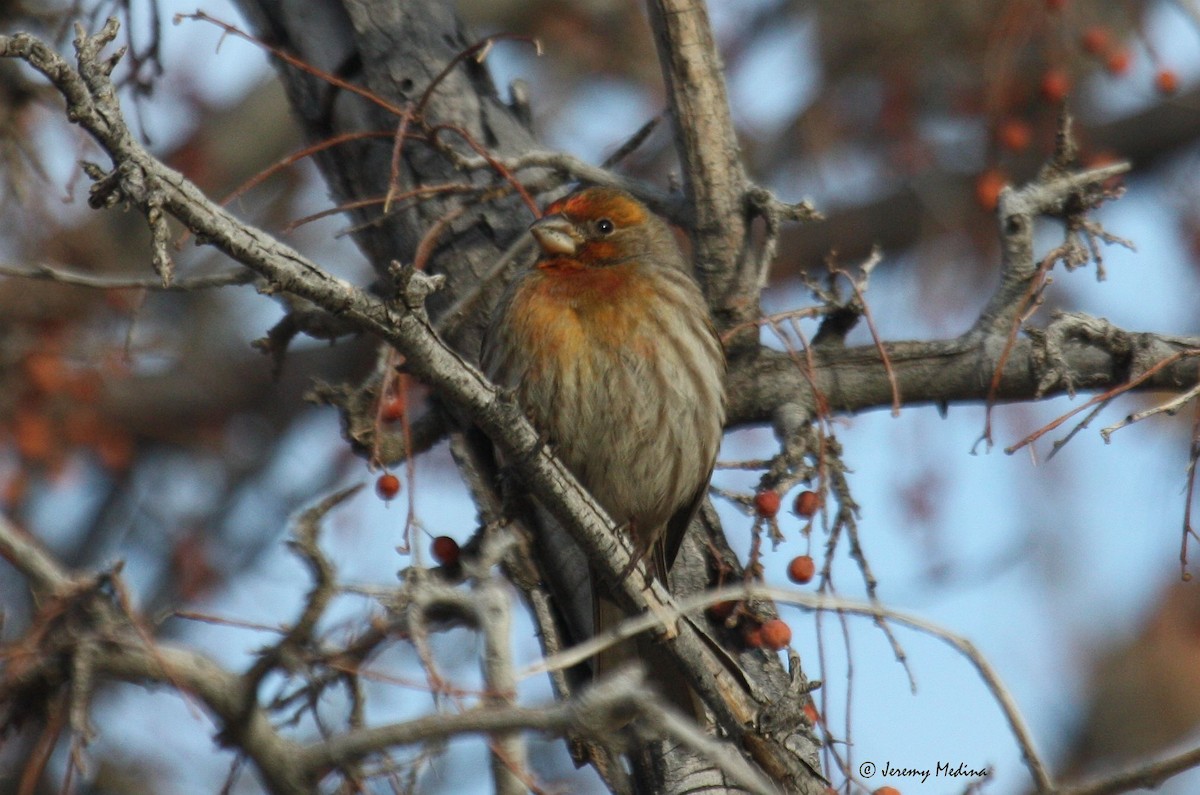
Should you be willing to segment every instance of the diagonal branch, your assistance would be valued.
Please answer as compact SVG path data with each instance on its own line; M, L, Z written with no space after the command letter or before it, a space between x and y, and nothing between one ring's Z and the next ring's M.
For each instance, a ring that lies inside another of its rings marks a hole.
M70 574L33 538L6 517L0 514L0 556L27 578L35 589L53 594L67 590L71 584Z

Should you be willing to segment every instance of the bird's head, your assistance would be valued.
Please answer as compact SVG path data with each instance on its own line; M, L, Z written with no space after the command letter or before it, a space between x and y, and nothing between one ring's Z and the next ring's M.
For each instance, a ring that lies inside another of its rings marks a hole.
M562 265L565 261L585 267L604 267L632 262L640 262L650 265L682 266L682 258L669 227L633 196L618 189L603 187L591 187L576 192L549 205L544 216L529 227L541 250L540 263Z

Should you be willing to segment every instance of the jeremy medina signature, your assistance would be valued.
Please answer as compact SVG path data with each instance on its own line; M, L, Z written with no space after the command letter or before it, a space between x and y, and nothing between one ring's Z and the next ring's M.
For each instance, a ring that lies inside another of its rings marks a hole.
M919 779L921 783L927 782L929 778L987 778L990 774L990 770L987 766L975 768L965 763L937 762L935 767L915 767L893 766L886 761L878 767L874 762L866 761L859 764L859 773L865 780L877 775L896 778L910 778Z

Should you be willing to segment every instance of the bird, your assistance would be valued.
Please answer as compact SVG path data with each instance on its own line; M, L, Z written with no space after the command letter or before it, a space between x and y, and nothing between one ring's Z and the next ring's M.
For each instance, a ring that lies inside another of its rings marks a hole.
M650 575L664 582L691 520L705 497L724 430L726 358L703 295L669 225L629 192L607 186L584 187L550 204L529 229L540 250L533 266L513 279L496 308L485 336L481 360L485 372L494 383L513 392L516 400L550 448L622 531L630 534L636 560L645 558ZM593 573L594 632L604 629L606 596Z

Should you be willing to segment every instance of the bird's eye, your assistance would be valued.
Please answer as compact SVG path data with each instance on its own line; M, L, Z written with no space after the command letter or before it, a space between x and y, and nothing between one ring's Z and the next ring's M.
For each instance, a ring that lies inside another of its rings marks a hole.
M615 231L615 225L613 221L607 218L602 218L596 222L596 228L601 235L609 235Z

